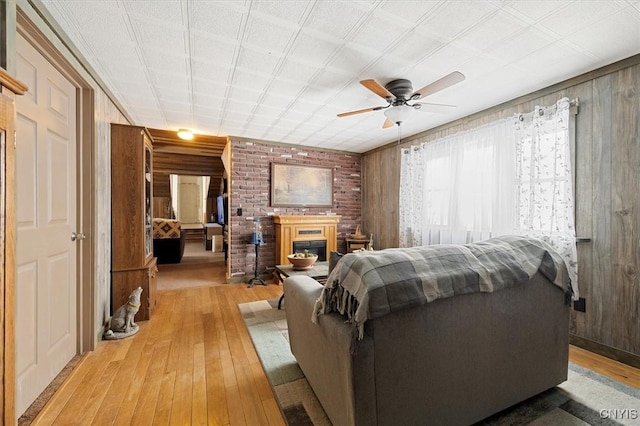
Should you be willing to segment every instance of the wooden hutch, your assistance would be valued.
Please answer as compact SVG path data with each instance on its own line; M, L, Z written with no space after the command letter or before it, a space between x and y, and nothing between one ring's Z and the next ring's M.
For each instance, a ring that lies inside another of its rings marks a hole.
M127 125L111 124L111 171L112 243L112 312L128 301L129 294L140 285L143 289L142 302L135 320L148 320L156 304L156 287L157 261L153 254L153 239L152 230L153 180L152 139L146 128Z

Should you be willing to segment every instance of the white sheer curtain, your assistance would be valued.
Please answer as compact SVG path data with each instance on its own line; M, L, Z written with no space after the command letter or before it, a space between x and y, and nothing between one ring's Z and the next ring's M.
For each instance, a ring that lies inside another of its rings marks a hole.
M543 239L553 246L565 259L572 280L574 298L578 298L572 179L569 146L569 101L565 98L549 108L536 107L534 112L503 120L403 150L401 158L400 203L399 217L400 229L400 245L404 247L444 243L461 244L507 234L528 235Z
M574 204L569 132L570 102L564 97L553 106L544 108L536 106L532 113L519 116L516 126L516 219L515 228L519 234L527 235L543 239L555 248L565 259L573 285L575 300L579 295L577 284L577 254L575 242Z
M514 212L515 147L514 142L515 130L512 118L489 124L479 128L449 136L433 142L403 150L400 195L400 246L412 246L447 243L455 244L471 242L513 232Z
M209 218L208 218L206 213L208 196L210 183L210 176L202 176L202 222L205 223L209 222Z
M176 174L170 174L170 186L171 200L172 218L178 218L178 196L179 176Z

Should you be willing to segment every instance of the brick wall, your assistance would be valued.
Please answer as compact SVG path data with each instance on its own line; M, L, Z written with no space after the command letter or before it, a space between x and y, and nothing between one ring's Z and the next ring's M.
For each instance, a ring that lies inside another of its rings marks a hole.
M361 220L361 154L308 149L299 146L279 145L256 141L232 140L231 146L232 166L230 201L229 205L230 215L231 239L229 247L231 262L230 270L231 278L253 276L255 261L255 246L249 243L250 235L253 228L253 218L259 217L261 220L265 243L260 249L258 272L262 272L275 266L275 230L272 215L316 215L331 212L342 216L338 228L338 250L345 250L344 237L353 232ZM312 208L270 207L271 162L328 167L334 168L334 208ZM237 216L237 209L242 207L242 216Z

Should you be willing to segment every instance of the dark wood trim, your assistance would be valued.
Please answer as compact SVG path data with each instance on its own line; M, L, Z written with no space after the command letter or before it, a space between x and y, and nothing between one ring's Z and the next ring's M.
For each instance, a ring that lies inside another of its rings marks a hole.
M611 359L636 368L640 368L640 356L609 346L571 334L569 340L570 344Z
M97 164L96 160L95 145L92 141L96 141L95 132L94 117L95 93L91 88L82 87L77 89L77 123L80 127L77 144L78 152L78 169L82 174L78 184L79 210L80 214L79 221L81 232L93 237L83 241L79 251L80 281L78 297L81 305L79 316L78 345L80 353L96 349L96 339L102 336L94 331L96 319L96 290L94 282L96 251L97 247L96 240L97 219L96 182L94 170L91 165Z
M402 140L392 142L363 153L365 155L388 149L395 146L401 146L423 136L463 124L499 111L511 108L516 106L566 89L624 69L633 66L640 64L640 54L638 54L566 80L551 86L530 93L472 114L438 126L428 130L409 136Z

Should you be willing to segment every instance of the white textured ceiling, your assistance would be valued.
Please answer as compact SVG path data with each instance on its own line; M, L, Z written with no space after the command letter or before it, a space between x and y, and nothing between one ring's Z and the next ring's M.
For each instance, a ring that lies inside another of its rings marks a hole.
M465 81L426 98L422 101L458 105L453 111L442 114L417 111L410 120L402 124L402 136L414 134L633 55L640 53L640 0L457 0L431 1L371 0L367 1L293 0L148 0L40 0L44 6L137 124L158 129L190 128L199 133L222 136L235 136L357 152L363 152L398 139L398 127L383 129L383 110L337 119L337 113L387 104L358 83L363 79L375 79L383 85L396 78L410 79L415 90L456 70L467 76Z

